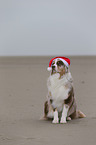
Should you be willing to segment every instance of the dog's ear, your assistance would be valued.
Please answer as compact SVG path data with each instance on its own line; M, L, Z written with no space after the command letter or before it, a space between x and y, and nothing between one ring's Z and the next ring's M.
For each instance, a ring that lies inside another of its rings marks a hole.
M68 67L67 66L63 66L65 67L65 73L68 73Z

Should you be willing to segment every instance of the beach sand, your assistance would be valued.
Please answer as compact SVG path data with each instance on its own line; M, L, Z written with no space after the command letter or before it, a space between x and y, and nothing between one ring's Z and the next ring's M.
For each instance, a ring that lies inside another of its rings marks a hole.
M70 57L71 61L70 71L71 71L74 81L75 95L78 108L79 109L86 114L86 118L73 120L68 122L67 124L52 124L51 121L43 121L39 120L43 113L43 105L46 99L47 90L47 86L46 84L49 73L47 69L49 61L52 57L0 57L0 145L60 145L96 145L96 57L90 57L80 56L78 57Z

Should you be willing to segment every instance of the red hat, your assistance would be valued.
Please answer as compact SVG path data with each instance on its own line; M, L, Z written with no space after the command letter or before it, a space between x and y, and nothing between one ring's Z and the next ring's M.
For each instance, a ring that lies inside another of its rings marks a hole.
M46 69L49 71L51 71L52 68L51 67L53 60L57 59L61 59L59 60L63 61L64 65L65 64L68 68L70 64L70 59L65 57L60 56L58 57L52 58L49 63L49 67Z

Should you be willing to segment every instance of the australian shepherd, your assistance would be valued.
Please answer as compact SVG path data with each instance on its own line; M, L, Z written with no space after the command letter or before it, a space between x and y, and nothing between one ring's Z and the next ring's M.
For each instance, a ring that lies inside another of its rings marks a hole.
M69 120L77 118L82 118L87 117L79 110L77 110L76 99L75 101L74 93L73 80L70 71L69 72L70 59L65 57L55 57L50 60L48 70L50 70L50 75L47 81L48 92L47 99L47 100L44 105L44 115L43 119L47 119L51 118L52 119L52 123L67 123L67 120Z

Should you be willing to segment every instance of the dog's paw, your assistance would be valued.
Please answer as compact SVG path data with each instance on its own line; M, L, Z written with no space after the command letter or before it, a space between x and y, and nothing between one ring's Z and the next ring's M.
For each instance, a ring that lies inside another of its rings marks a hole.
M41 116L39 120L47 120L48 118L44 116L42 116L42 118Z
M51 122L55 124L59 123L59 119L55 119Z
M63 124L67 123L66 119L62 119L62 117L60 123Z
M70 121L71 121L71 117L67 117L67 120Z

